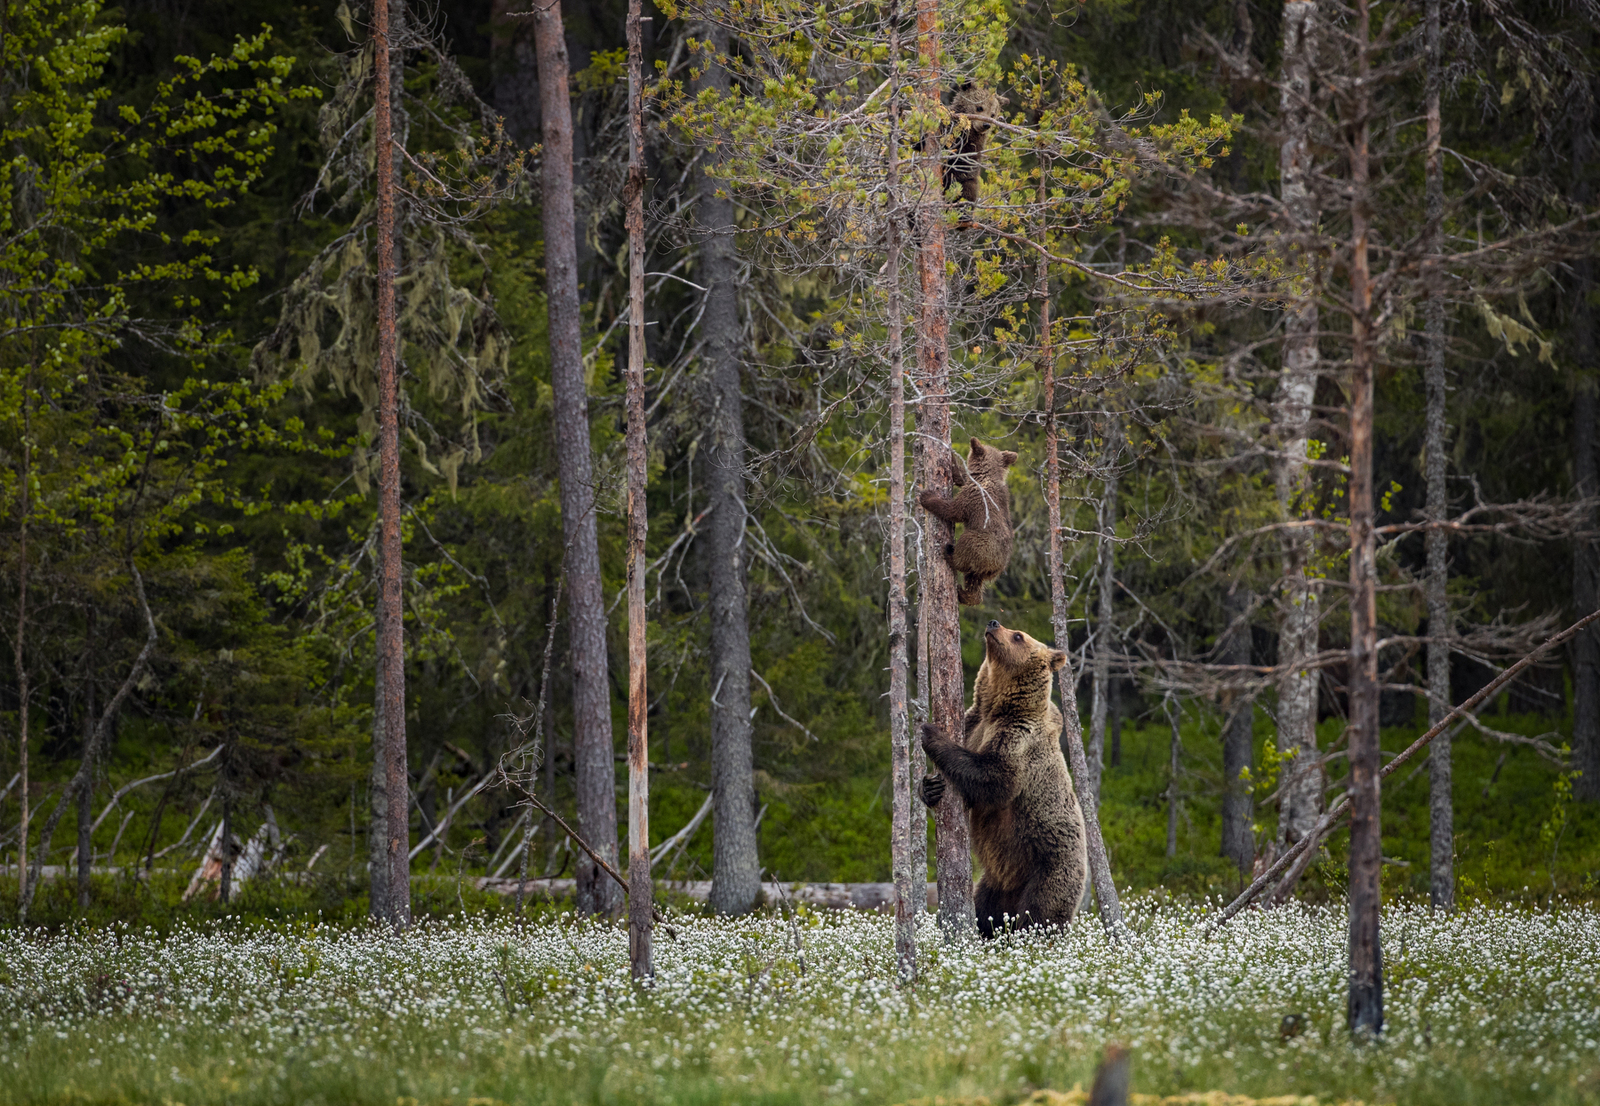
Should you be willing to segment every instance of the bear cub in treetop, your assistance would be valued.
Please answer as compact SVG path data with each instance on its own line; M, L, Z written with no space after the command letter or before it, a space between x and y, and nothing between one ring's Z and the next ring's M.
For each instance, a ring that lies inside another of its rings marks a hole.
M945 556L954 570L965 575L958 589L958 602L963 605L980 605L985 584L1005 570L1013 544L1005 470L1018 459L1017 453L984 445L978 438L972 438L965 473L958 471L952 481L961 489L953 498L924 490L918 501L926 510L950 524L962 523L965 529L957 541L945 546Z
M980 931L990 938L1008 922L1013 929L1034 925L1066 925L1073 919L1087 880L1086 826L1060 746L1063 718L1050 693L1054 675L1065 664L1066 656L1023 633L990 621L985 636L985 658L974 684L973 701L965 717L965 744L953 740L932 723L922 726L922 745L944 778L928 777L921 788L926 805L937 806L948 782L969 806L973 848L984 870L974 898Z

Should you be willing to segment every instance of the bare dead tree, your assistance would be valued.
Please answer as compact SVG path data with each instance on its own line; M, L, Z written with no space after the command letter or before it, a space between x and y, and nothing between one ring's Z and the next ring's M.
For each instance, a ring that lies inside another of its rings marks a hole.
M634 980L653 979L651 912L653 901L648 821L649 766L648 733L647 615L645 598L646 542L648 529L646 421L644 367L645 337L644 268L645 264L644 193L646 184L644 159L641 1L630 0L627 21L628 80L630 153L626 200L629 241L629 298L630 336L626 374L627 450L628 655L629 659L628 736L629 789L628 818L629 865L628 869L630 965Z

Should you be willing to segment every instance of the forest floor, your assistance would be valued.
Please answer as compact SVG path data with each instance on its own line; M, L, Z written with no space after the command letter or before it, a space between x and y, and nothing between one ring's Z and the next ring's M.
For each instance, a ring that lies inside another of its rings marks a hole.
M0 931L0 1070L9 1103L259 1104L850 1103L892 1104L924 1099L1070 1104L1088 1080L1107 1041L1130 1048L1135 1092L1310 1096L1320 1104L1593 1103L1600 1084L1600 911L1588 905L1474 905L1451 917L1397 904L1384 915L1386 1031L1381 1045L1353 1045L1344 1030L1346 930L1342 903L1247 914L1213 936L1204 927L1217 902L1183 905L1139 895L1128 904L1136 938L1112 945L1092 920L1054 936L1023 935L965 948L944 948L925 924L919 980L905 987L895 980L891 920L879 914L801 911L793 923L772 912L735 920L680 919L675 938L658 931L653 990L630 983L625 931L555 913L521 924L479 916L426 920L398 939L382 929L313 923L180 925L165 933L120 925L56 933Z

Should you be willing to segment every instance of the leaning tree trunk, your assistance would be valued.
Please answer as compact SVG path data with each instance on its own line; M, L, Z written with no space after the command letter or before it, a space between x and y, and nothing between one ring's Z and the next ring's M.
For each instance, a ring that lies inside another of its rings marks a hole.
M888 562L889 703L892 779L891 869L896 891L895 940L897 969L901 980L908 981L916 976L915 921L923 906L923 889L912 873L918 857L912 839L919 829L925 838L925 820L917 817L921 810L913 791L915 776L912 770L908 684L909 654L907 634L905 434L901 224L904 215L896 203L900 186L898 87L890 92L888 150L887 273L886 335L889 382L889 509ZM898 5L890 10L890 58L899 57Z
M606 619L600 571L586 386L581 357L573 172L573 137L568 65L559 1L534 6L535 39L539 71L543 138L542 188L550 352L567 580L574 719L574 761L579 833L614 867L617 859L616 788L607 662ZM577 864L577 907L581 913L613 913L617 906L617 891L603 870L584 853Z
M652 919L653 897L648 821L649 764L648 759L648 698L645 582L648 521L647 486L647 450L644 369L644 267L645 263L644 208L645 173L642 116L642 65L641 0L630 0L627 19L629 156L626 190L626 221L629 239L629 302L630 336L626 376L627 519L629 696L628 701L628 856L629 941L632 978L642 981L653 978Z
M374 9L374 134L376 187L377 293L379 487L381 570L379 581L377 659L384 695L381 705L385 743L386 847L388 878L385 916L395 928L404 928L410 921L409 820L404 668L398 371L395 238L396 224L393 99L399 95L391 70L391 30L398 36L402 19L390 20L390 0L379 0Z
M1098 622L1094 648L1092 676L1092 697L1089 740L1086 752L1087 776L1084 785L1099 804L1107 730L1112 646L1114 634L1115 543L1118 485L1114 450L1118 435L1114 428L1108 436L1107 469L1098 519L1097 564L1097 589Z
M927 444L919 454L918 488L947 496L953 486L954 464L949 403L949 327L942 178L942 146L935 128L922 139L919 163L919 196L916 220L920 298L917 330L921 401L916 428ZM953 527L930 513L921 511L926 554L919 589L919 614L928 634L929 720L954 739L964 733L964 680L960 644L960 622L954 574L944 550L953 540ZM935 809L936 865L940 927L947 942L961 941L976 930L967 808L951 789ZM941 26L937 0L916 0L920 90L923 115L935 118L939 109L939 45Z
M1048 258L1039 257L1036 292L1040 301L1041 358L1045 416L1047 539L1047 568L1051 587L1053 633L1056 646L1069 654L1069 662L1061 667L1058 679L1064 728L1061 736L1084 821L1090 880L1098 900L1102 925L1113 939L1120 938L1124 929L1119 897L1112 878L1098 817L1098 800L1086 786L1087 771L1076 692L1078 674L1070 662L1070 629L1061 538L1061 481L1055 389L1054 349L1050 307ZM1047 172L1041 172L1039 194L1041 211L1044 206ZM1040 242L1047 240L1041 231Z
M1586 256L1573 263L1576 276L1571 320L1575 366L1574 427L1574 472L1577 495L1591 502L1584 510L1585 529L1592 530L1595 514L1591 501L1600 493L1595 461L1596 397L1596 346L1592 303L1594 264ZM1573 726L1573 761L1580 774L1574 782L1574 796L1591 801L1600 800L1600 627L1592 625L1579 633L1573 648L1574 715ZM1573 613L1580 618L1600 607L1600 546L1590 536L1580 536L1574 543ZM1585 209L1590 204L1589 165L1593 140L1588 120L1576 130L1572 163L1574 203Z
M1221 855L1231 860L1243 876L1250 873L1254 864L1253 799L1250 773L1253 765L1253 725L1254 695L1242 690L1230 696L1224 707L1225 720L1222 739L1224 785L1221 816ZM1222 662L1239 670L1251 664L1251 630L1248 620L1252 596L1242 584L1235 584L1225 598L1224 608L1229 636L1222 657Z
M1289 530L1282 542L1283 594L1279 620L1278 751L1287 760L1281 772L1278 846L1290 846L1312 829L1322 808L1323 778L1315 731L1319 669L1302 664L1318 653L1319 595L1306 569L1312 542L1306 531ZM1318 372L1319 289L1313 261L1306 260L1300 297L1288 309L1281 376L1274 414L1280 446L1274 477L1280 509L1288 519L1304 514L1309 471L1307 465L1310 423ZM1283 203L1290 240L1299 244L1307 258L1320 218L1307 181L1312 168L1310 95L1317 12L1316 0L1291 0L1284 7L1283 36L1284 75L1281 103L1280 171Z
M747 511L745 493L745 443L742 410L734 207L727 186L708 172L699 181L698 216L707 235L701 246L701 274L707 291L701 331L705 344L702 392L708 441L706 471L709 515L706 538L711 632L711 726L713 794L713 866L710 905L720 914L740 914L755 907L760 879L757 847L750 697L750 652L746 561L743 555ZM714 23L706 27L706 50L715 57L702 56L698 88L726 98L731 78L722 63L730 46L727 29ZM706 152L715 167L715 143Z
M1357 0L1355 38L1357 61L1350 155L1351 209L1350 305L1353 343L1350 394L1350 643L1348 660L1350 715L1348 747L1350 765L1351 827L1349 862L1349 972L1348 1025L1353 1033L1377 1037L1383 1030L1383 982L1380 934L1381 906L1381 805L1376 630L1376 558L1373 457L1375 345L1369 265L1369 113L1369 0Z
M1424 266L1426 357L1425 371L1426 399L1425 447L1427 519L1435 527L1426 531L1426 597L1429 627L1427 666L1430 729L1450 711L1450 641L1453 628L1447 596L1447 536L1442 526L1447 516L1445 312L1441 257L1443 249L1443 189L1441 135L1441 102L1442 70L1440 12L1441 0L1427 0L1425 17L1426 81L1426 259ZM1451 737L1442 732L1430 746L1430 900L1434 909L1450 912L1454 905Z

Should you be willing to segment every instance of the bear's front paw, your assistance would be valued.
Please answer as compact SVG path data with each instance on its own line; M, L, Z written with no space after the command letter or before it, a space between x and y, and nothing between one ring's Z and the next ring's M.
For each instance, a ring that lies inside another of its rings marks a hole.
M932 511L936 509L936 505L942 504L944 497L931 490L922 492L918 499L918 503L923 509Z
M921 742L924 750L931 752L931 747L943 741L945 737L940 727L931 723L926 723L921 726Z
M960 487L965 485L967 481L967 472L961 468L957 468L953 470L951 478L953 485Z
M932 808L939 804L945 791L946 783L942 776L930 775L922 780L921 795L925 806Z

